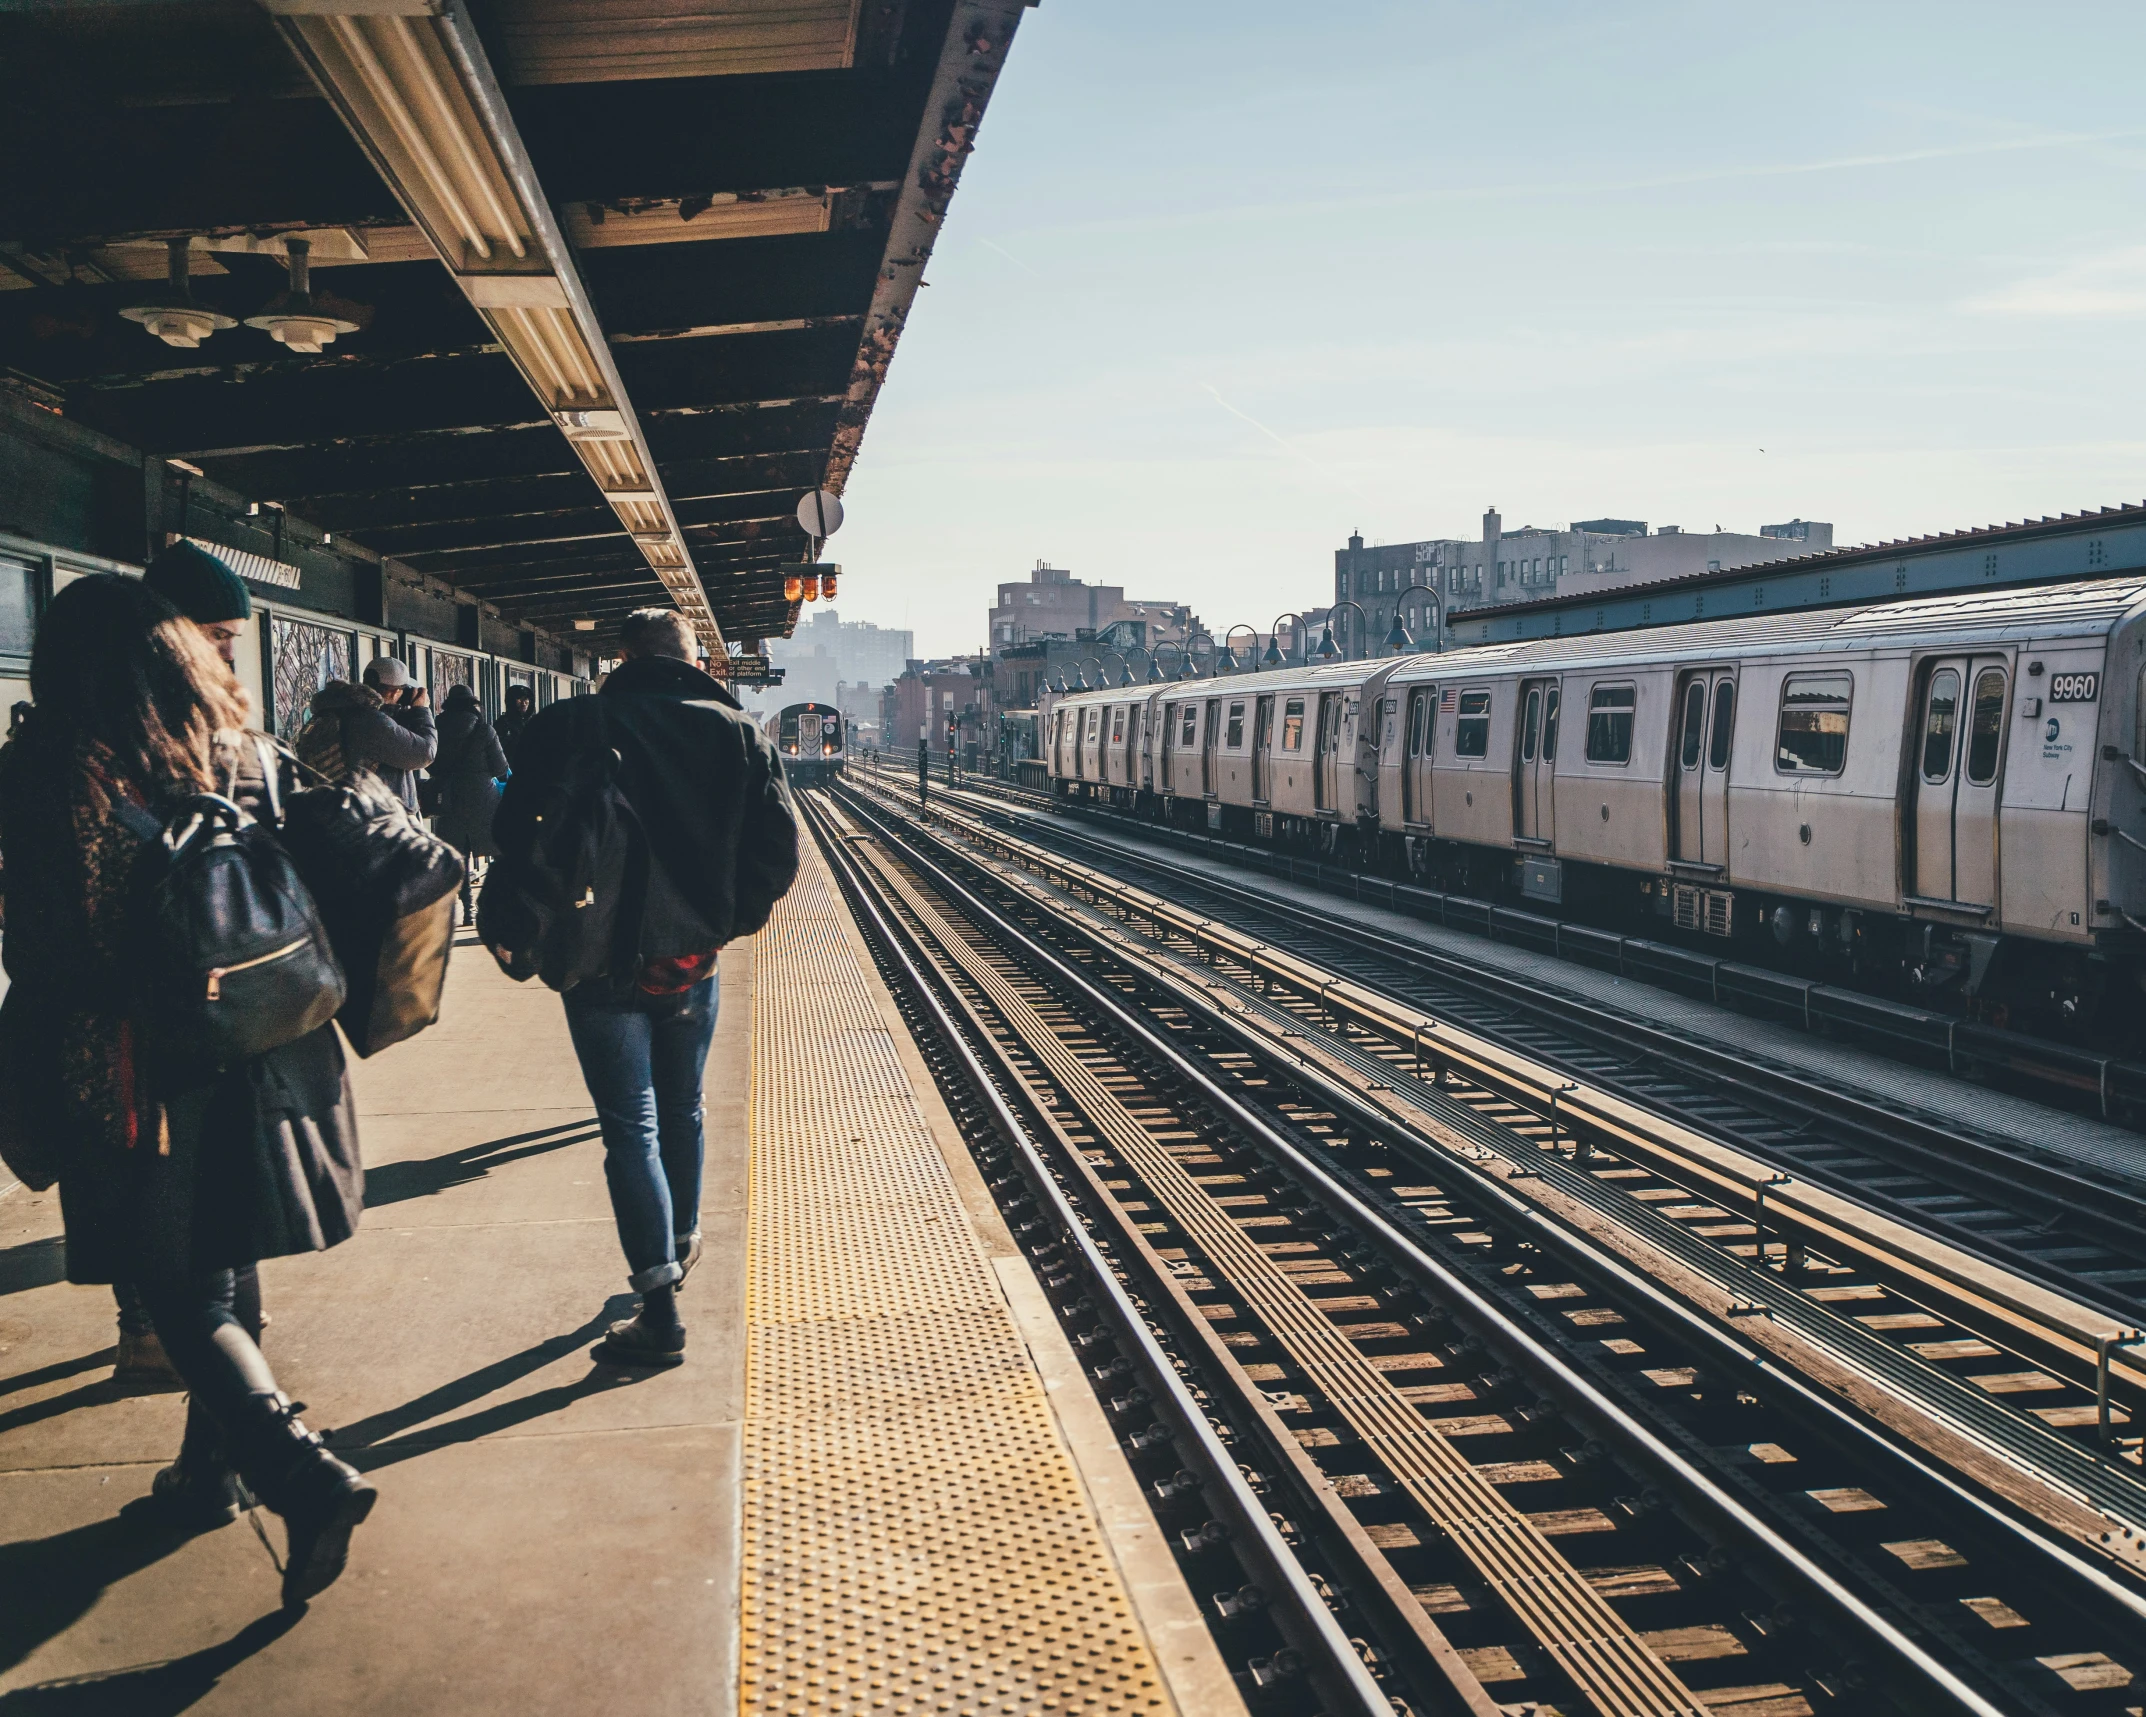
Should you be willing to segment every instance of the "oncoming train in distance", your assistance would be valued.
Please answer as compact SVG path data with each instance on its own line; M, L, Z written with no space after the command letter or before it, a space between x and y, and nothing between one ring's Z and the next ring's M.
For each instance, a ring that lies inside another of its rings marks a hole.
M768 719L767 730L781 758L787 778L796 788L824 785L841 775L846 753L846 722L837 708L810 702L787 706Z
M1044 737L1052 790L1175 823L1306 848L1402 878L1712 946L2035 1029L2136 1033L2146 958L2146 709L2141 686L2146 580L2135 577L1508 643L1073 695L1052 709Z

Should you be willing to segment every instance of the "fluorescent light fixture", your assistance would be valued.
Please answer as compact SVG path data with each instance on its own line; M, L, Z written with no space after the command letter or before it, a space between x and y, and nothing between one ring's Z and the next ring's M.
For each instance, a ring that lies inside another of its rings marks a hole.
M627 530L712 652L724 645L604 335L462 0L263 0L283 34L584 463Z

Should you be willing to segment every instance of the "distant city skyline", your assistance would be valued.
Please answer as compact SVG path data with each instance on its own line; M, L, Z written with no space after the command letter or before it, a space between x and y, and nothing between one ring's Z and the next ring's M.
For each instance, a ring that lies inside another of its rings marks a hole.
M2115 4L2037 8L2027 76L2021 13L1995 4L1727 8L1649 0L1616 9L1427 0L1313 10L1248 0L1218 33L1211 10L1052 0L1026 18L863 447L840 539L845 616L914 630L920 655L980 649L995 587L1042 560L1193 606L1211 626L1268 623L1330 590L1332 554L1356 528L1372 543L1471 535L1485 508L1547 527L1618 510L1700 531L1799 514L1834 520L1842 545L2146 498L2146 437L2129 420L2146 309L2146 245L2122 243L2146 197L2146 123L2129 122L2128 69L2146 40L2146 16Z

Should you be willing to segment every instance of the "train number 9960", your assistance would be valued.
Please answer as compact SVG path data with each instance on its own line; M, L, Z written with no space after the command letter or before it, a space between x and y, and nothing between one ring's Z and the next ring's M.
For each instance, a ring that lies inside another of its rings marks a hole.
M2098 695L2098 674L2089 672L2055 674L2050 678L2048 698L2051 703L2074 703L2095 701Z

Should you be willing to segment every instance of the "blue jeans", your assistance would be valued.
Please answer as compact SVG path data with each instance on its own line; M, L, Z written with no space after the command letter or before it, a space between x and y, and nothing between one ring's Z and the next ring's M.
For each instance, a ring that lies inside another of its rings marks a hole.
M619 1007L577 1001L572 989L563 998L570 1035L595 1108L605 1147L605 1173L631 1286L638 1293L675 1283L683 1273L677 1260L698 1228L704 1152L702 1085L719 1006L718 978L710 977L678 997Z

